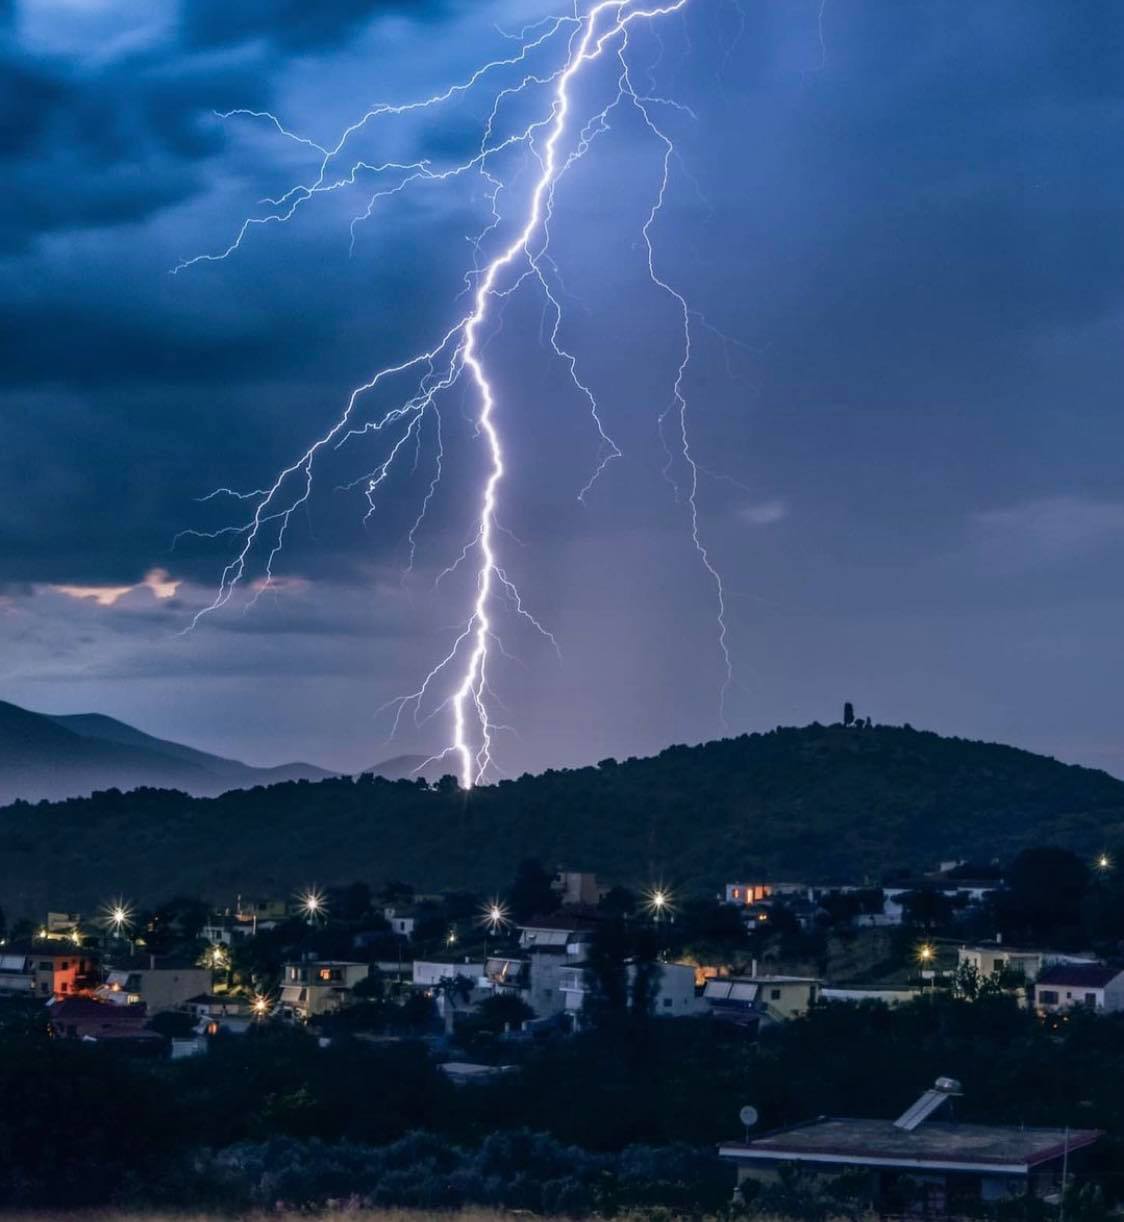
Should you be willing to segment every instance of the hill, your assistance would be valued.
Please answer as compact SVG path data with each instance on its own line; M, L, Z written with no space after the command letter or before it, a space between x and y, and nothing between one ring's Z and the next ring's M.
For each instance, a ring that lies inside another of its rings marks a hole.
M88 794L109 787L128 789L144 786L177 789L199 796L216 795L230 789L305 778L318 779L333 775L312 765L299 763L261 769L152 736L100 713L53 716L34 712L0 701L0 802L63 798Z
M432 783L449 771L448 761L421 755L405 754L392 757L364 770L364 774L389 780L415 780L421 776Z
M289 782L205 799L148 790L0 809L0 886L5 906L90 905L118 892L142 903L186 891L226 900L236 892L286 894L305 884L400 878L424 888L463 887L486 893L505 884L519 858L529 855L625 883L713 888L736 876L826 880L880 879L892 867L929 868L939 857L1007 858L1028 844L1059 843L1089 854L1124 840L1124 781L1017 749L894 727L859 729L814 725L665 750L655 757L522 777L470 792L371 778Z

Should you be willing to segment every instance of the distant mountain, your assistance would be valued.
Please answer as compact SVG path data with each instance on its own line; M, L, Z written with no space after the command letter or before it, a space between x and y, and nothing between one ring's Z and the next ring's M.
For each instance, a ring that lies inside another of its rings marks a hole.
M404 754L392 757L363 770L363 775L377 776L387 780L415 780L421 777L431 782L448 773L455 773L455 768L446 760L433 761L429 756Z
M665 750L657 756L523 777L463 793L364 776L227 793L213 800L149 791L76 799L46 807L12 806L0 811L0 896L10 895L4 909L87 906L119 891L139 903L187 892L227 902L233 894L287 894L304 885L404 879L427 891L450 886L489 895L503 888L521 858L535 855L548 865L595 871L607 881L643 888L658 880L679 892L711 891L729 879L880 882L893 869L928 869L941 859L1007 860L1028 844L1061 844L1087 856L1105 850L1124 861L1124 781L1014 748L887 726L865 729L814 725ZM200 784L194 760L170 760L130 745L83 740L50 720L13 710L56 735L49 749L130 751L186 771ZM0 755L10 750L10 726L0 725Z
M255 767L151 736L127 724L99 714L53 715L37 713L0 701L0 802L74 797L109 788L128 790L143 786L181 790L196 796L215 796L227 790L301 779L321 779L334 775L310 764L296 763L267 768Z

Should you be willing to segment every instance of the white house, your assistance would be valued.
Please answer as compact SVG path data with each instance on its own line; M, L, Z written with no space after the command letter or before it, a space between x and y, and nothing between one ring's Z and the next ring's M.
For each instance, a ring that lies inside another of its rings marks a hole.
M280 1002L282 1011L304 1021L342 1008L350 1000L352 988L370 975L370 964L340 960L322 960L310 958L296 963L285 964L283 972Z
M416 987L426 989L436 988L443 980L459 977L469 978L475 988L484 972L484 964L480 962L462 961L431 961L415 960L412 965L412 984Z
M958 952L958 965L973 967L982 978L988 978L1002 971L1009 971L1023 976L1028 983L1033 983L1043 970L1057 964L1074 965L1096 965L1097 961L1090 956L1076 956L1038 949L1020 949L996 942L972 946L961 946Z
M652 1008L653 1017L686 1017L706 1012L707 1007L695 990L695 966L686 964L656 964L659 973ZM581 965L560 966L557 982L563 1004L560 1008L573 1015L577 1021L592 986L589 969ZM636 965L630 963L627 969L630 988L635 978Z
M1058 963L1044 969L1038 976L1034 984L1035 1005L1040 1012L1051 1013L1078 1007L1086 1007L1099 1012L1114 1012L1124 1010L1124 970L1097 963Z

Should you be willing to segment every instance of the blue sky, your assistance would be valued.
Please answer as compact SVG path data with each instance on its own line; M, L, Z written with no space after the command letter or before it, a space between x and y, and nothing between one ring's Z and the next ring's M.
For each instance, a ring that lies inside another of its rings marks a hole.
M693 358L686 379L702 534L726 583L735 684L726 703L730 731L837 718L844 699L874 719L1011 742L1124 774L1121 683L1124 524L1121 314L1124 306L1122 24L1112 5L692 0L628 48L639 79L692 111L664 110L678 149L665 205L652 231L661 270L695 310ZM260 121L216 119L215 110L268 108L309 139L327 142L374 103L427 96L514 47L507 34L553 11L532 3L112 3L107 0L27 0L0 6L0 315L0 480L0 697L49 711L106 711L151 731L261 763L299 757L342 768L447 743L442 713L388 742L384 702L412 689L453 640L472 590L466 570L433 583L466 543L482 457L461 389L444 400L446 468L409 574L407 535L429 481L430 443L388 481L370 522L362 494L335 491L380 461L379 447L350 449L328 464L277 565L278 585L249 611L233 604L180 635L215 589L230 548L175 535L231 523L231 504L198 501L215 487L259 488L331 424L354 385L429 343L449 325L487 208L482 179L419 185L380 204L349 250L349 221L371 196L360 187L316 199L287 225L260 226L230 259L169 274L181 259L224 249L246 215L315 171L316 157ZM528 284L496 307L487 350L511 463L501 508L503 561L563 656L512 615L492 678L505 724L496 757L509 772L652 751L723 734L713 589L691 544L687 509L666 478L658 430L678 361L675 309L648 279L640 231L659 181L660 149L634 115L622 114L560 187L551 247L565 302L563 332L623 454L579 504L598 451L585 406L544 342L543 297ZM487 85L444 108L382 123L363 135L364 156L445 163L471 151L492 98ZM613 90L609 70L592 73L575 95L580 113L595 113ZM517 155L503 162L513 217L531 167Z

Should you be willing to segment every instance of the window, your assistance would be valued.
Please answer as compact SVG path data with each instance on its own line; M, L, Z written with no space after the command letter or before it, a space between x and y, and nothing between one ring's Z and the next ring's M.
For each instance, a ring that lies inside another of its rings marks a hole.
M39 970L45 972L53 972L53 964L50 962L39 962Z
M673 1004L673 1000L669 997L668 998L664 998L662 1003L665 1008L671 1008Z
M1047 1005L1056 1005L1059 999L1058 992L1051 990L1039 990L1039 998L1042 1004Z
M1097 999L1096 994L1091 992L1087 992L1084 997L1084 1001L1087 1006L1095 1007Z
M781 988L772 988L771 991L771 999L775 1001L780 1000L781 996Z

